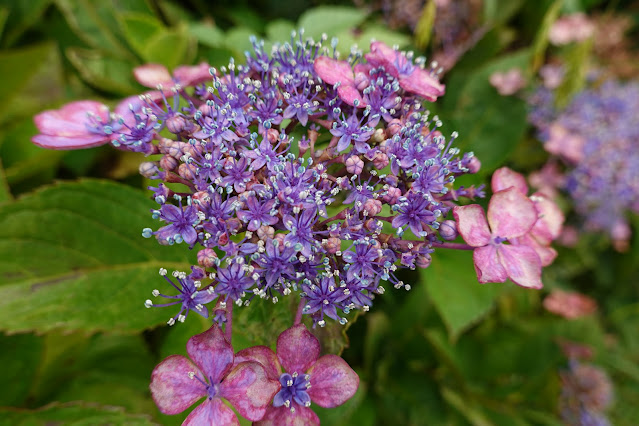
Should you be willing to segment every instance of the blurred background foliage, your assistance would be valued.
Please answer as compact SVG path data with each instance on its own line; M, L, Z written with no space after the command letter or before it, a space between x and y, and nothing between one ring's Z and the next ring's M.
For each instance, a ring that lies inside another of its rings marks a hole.
M36 132L32 115L74 100L88 98L110 103L145 90L133 78L131 69L148 61L174 67L205 61L216 67L227 64L230 57L242 62L251 34L272 43L289 40L291 31L302 27L308 37L339 37L339 49L346 54L355 43L365 50L371 37L412 50L439 61L448 93L430 108L442 118L444 133L459 131L458 148L475 152L482 162L481 173L458 183L464 185L485 183L496 168L507 165L523 173L538 169L547 158L528 122L524 96L500 96L488 81L491 74L518 66L529 80L549 56L548 29L561 14L583 12L598 19L621 16L628 22L624 52L598 52L585 43L563 53L573 77L563 93L569 99L579 88L579 76L594 62L627 78L636 78L638 1L565 0L370 0L320 2L312 0L242 0L209 2L204 0L0 0L0 366L0 424L180 424L184 416L161 416L147 391L151 370L165 356L185 352L186 339L209 326L198 317L168 329L164 311L143 309L143 303L156 284L158 267L187 269L194 256L141 239L138 232L149 224L152 203L142 191L147 185L137 172L140 156L104 147L73 152L45 151L29 142ZM341 354L361 376L361 387L353 400L332 411L316 408L325 425L560 425L558 402L563 388L559 373L569 367L559 343L569 341L587 346L592 353L589 362L607 371L614 383L614 404L607 414L613 425L635 425L639 416L639 243L637 218L633 219L634 239L625 253L614 251L604 235L586 235L574 249L561 248L558 260L544 272L545 289L537 292L506 284L477 285L470 253L437 251L430 269L405 273L404 281L412 284L412 291L388 291L369 313L348 324L348 338L341 325L321 331L325 350ZM237 315L234 340L236 350L254 344L269 344L292 320L289 307L257 304ZM543 310L542 301L550 289L578 290L597 300L597 312L570 321Z

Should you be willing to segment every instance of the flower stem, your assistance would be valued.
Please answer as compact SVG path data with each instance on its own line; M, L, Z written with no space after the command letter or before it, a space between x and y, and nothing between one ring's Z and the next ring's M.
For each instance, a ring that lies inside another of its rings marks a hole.
M460 250L473 250L476 248L463 243L441 242L432 242L432 246L435 247L442 248L446 248Z
M232 323L233 317L232 319L233 313L233 303L229 303L231 304L227 304L227 312L226 319L227 319L225 327L225 336L228 342L230 343L232 338Z
M302 315L304 307L306 304L305 300L302 298L299 303L298 307L294 321L294 325L297 325L301 323Z

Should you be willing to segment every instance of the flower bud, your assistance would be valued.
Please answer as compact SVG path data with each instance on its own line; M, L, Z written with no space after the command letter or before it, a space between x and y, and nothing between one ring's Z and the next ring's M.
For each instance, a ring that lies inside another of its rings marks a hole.
M175 158L167 154L163 156L159 163L161 168L166 171L171 171L177 168L178 166L178 160Z
M258 238L265 241L268 239L273 239L275 234L275 230L272 226L263 225L258 228L257 233Z
M345 164L347 172L355 175L359 175L363 171L364 165L364 163L358 156L354 155L345 160Z
M165 120L166 127L169 131L174 134L178 134L185 130L187 123L185 118L181 115L174 115Z
M278 241L281 247L282 246L284 245L284 240L285 236L283 233L280 233L275 235L274 240Z
M383 194L382 201L383 201L388 204L392 205L396 204L398 200L401 195L401 191L399 188L393 187L389 187L384 196Z
M403 126L402 122L398 119L393 119L388 123L386 131L389 138L393 136L399 132L403 127Z
M442 239L449 241L456 239L458 235L458 232L456 226L456 222L452 220L445 220L440 224L439 229L439 233Z
M389 160L388 156L384 153L380 152L378 152L374 158L373 160L373 164L376 169L381 170L388 166L389 164Z
M179 165L178 170L178 174L183 178L187 180L192 180L195 178L196 174L196 170L194 165L186 164L187 163L183 163Z
M432 259L430 255L428 254L418 254L416 258L416 262L417 267L422 268L426 268L430 266Z
M270 128L272 129L268 129L267 134L267 139L269 143L274 144L279 140L279 136L280 134L278 130L274 129Z
M364 203L363 210L366 212L368 216L375 216L379 214L382 210L382 205L381 201L373 199L369 199Z
M139 167L139 173L143 176L147 178L151 178L157 174L158 172L158 167L156 163L154 162L142 162Z
M326 249L329 254L334 254L338 251L339 251L341 246L341 242L340 238L332 237L327 239L325 243L323 244L325 249Z
M466 166L469 170L469 173L474 174L478 172L479 171L481 167L481 163L479 159L478 158L473 156L468 162Z
M198 264L206 268L212 268L216 266L216 261L218 257L214 250L209 248L198 251L197 258Z

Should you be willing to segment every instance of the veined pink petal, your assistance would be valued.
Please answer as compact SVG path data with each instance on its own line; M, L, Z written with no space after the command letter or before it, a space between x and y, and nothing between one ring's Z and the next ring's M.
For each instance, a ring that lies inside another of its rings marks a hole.
M278 407L269 406L265 415L262 420L254 423L254 426L320 426L320 421L317 415L309 408L295 404L295 412L291 412L290 408L284 406Z
M399 81L399 85L406 91L420 96L432 102L436 101L438 97L444 95L445 91L445 87L437 78L433 76L427 71L419 67L415 66L413 72L409 75L404 77L400 77Z
M497 192L506 189L510 187L514 187L525 196L528 192L528 187L524 176L507 167L503 167L498 169L493 173L491 183L492 191Z
M398 58L399 52L393 49L382 42L377 41L370 44L370 52L365 55L368 62L374 66L383 66L387 72L397 79L399 75L399 72L395 63Z
M264 415L267 408L280 388L279 380L269 379L263 366L257 362L253 361L245 361L234 367L221 383L220 388L220 395L229 401L240 414L249 420L254 421L260 420Z
M317 338L307 330L305 325L299 324L286 330L279 335L277 342L276 354L283 368L287 373L292 374L296 372L300 374L304 373L315 363L319 356L320 350L320 344Z
M199 370L193 363L183 356L178 355L174 355L167 358L163 361L153 370L151 378L150 388L153 399L161 412L170 415L179 413L185 410L199 399L206 395L206 387L196 379L191 379L188 373L193 372L199 375Z
M562 211L553 200L540 193L535 193L530 198L533 202L538 215L538 218L533 227L531 233L539 242L546 245L558 238L561 233L565 218Z
M227 406L218 398L214 398L210 400L206 400L195 409L189 415L182 424L182 426L202 426L206 425L235 426L240 426L240 423L232 409Z
M339 96L341 100L352 106L355 106L359 108L363 108L367 106L366 101L362 97L360 93L357 88L351 85L340 85L337 90ZM355 104L357 100L357 106Z
M179 83L184 86L193 86L213 79L210 73L210 64L203 62L194 66L180 66L174 69L173 75L178 82Z
M491 233L482 207L475 204L464 206L455 206L453 209L453 215L457 223L457 229L466 243L473 247L481 247L487 245L491 239Z
M325 56L321 56L316 58L313 65L314 69L321 79L328 84L332 85L339 82L343 85L352 85L354 82L354 75L351 66L348 62L336 60Z
M554 260L557 256L557 251L553 248L547 245L541 245L537 239L533 237L531 233L525 234L527 235L510 240L513 244L526 245L533 248L539 257L543 268L544 267L550 265Z
M525 245L508 245L502 244L497 249L500 261L506 271L508 276L514 283L527 288L539 289L543 287L541 280L542 265L539 257L533 248Z
M329 354L321 357L317 361L307 372L310 376L310 380L311 386L308 393L313 403L325 408L331 408L339 406L352 397L357 391L359 384L359 377L355 372L341 357Z
M167 68L160 64L152 64L147 64L134 68L133 73L135 78L141 85L155 89L159 85L171 87L175 84L172 79L170 74Z
M68 137L44 135L36 135L31 139L34 144L43 148L62 150L67 150L97 147L105 144L111 141L109 137L102 135L95 135L83 137Z
M232 368L234 356L232 347L226 339L218 325L215 322L210 329L203 333L195 335L188 340L187 345L187 352L190 357L204 374L214 384L221 382L226 373Z
M476 248L473 252L473 259L478 281L481 283L499 283L504 282L509 278L506 271L499 261L498 255L495 246L491 245L486 246Z
M275 353L269 347L263 346L254 346L242 350L235 354L234 363L236 365L245 361L255 361L261 364L265 369L268 377L277 381L282 373L280 364Z
M488 223L492 232L492 236L496 236L504 238L515 238L523 235L530 231L537 219L537 214L533 202L514 187L513 187L494 193L489 203L487 215Z
M35 123L41 133L47 135L52 135L66 137L84 136L90 133L85 125L88 114L93 114L98 117L104 122L108 121L109 108L100 102L84 100L85 101L76 101L65 105L58 110L48 110L38 114L34 118Z

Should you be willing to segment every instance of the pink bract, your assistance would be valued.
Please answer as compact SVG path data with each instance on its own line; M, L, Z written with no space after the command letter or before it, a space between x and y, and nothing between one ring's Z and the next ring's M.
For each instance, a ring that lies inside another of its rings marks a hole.
M135 68L133 72L136 79L141 85L155 89L158 85L163 86L166 90L177 84L184 86L193 86L211 80L210 68L209 64L203 62L195 66L180 66L174 69L173 77L165 66L158 64L146 64Z
M214 424L239 425L235 413L220 398L228 400L242 416L252 421L260 420L264 415L269 404L278 388L277 381L268 378L265 369L260 363L253 361L234 362L233 349L216 323L208 331L194 336L187 342L187 352L191 360L179 355L170 356L159 364L153 371L150 387L153 399L163 414L176 414L185 410L201 397L206 397L203 403L190 413L184 423L188 425Z
M361 95L357 87L354 73L349 63L345 61L341 61L324 56L320 56L314 60L314 69L324 82L334 85L339 83L337 90L340 99L350 105L362 108L366 106L367 104Z
M97 128L94 132L90 126L92 120L95 124L107 125L110 120L108 107L102 103L84 100L70 103L57 110L47 110L35 116L34 121L40 133L32 138L33 143L44 148L60 150L65 150L96 147L108 143L111 139L110 135Z
M503 96L509 96L514 94L526 86L526 81L520 69L518 68L514 68L504 72L496 72L491 75L489 79L490 84L495 87L499 94Z

